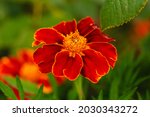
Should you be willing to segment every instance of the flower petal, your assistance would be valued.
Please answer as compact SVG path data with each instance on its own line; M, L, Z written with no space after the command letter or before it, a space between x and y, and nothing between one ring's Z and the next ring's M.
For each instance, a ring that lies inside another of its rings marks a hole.
M3 75L1 74L6 75L8 75L15 76L19 74L19 71L21 66L21 62L16 58L10 57L12 58L4 57L2 59L1 57L0 70L0 74Z
M54 57L53 59L46 62L42 62L38 64L39 68L39 70L43 73L47 73L51 72L52 66L54 62Z
M65 82L65 78L63 77L55 77L56 80L59 85L63 84Z
M87 38L87 43L94 42L109 42L114 41L114 39L110 38L106 35L101 32L99 28L97 28L95 29L85 37Z
M80 20L78 24L77 25L78 30L79 32L82 36L86 36L88 34L96 28L98 27L94 24L94 23L93 19L91 17L87 17L85 18Z
M38 64L39 67L41 72L48 73L46 72L51 72L52 65L54 62L54 58L57 52L59 52L62 48L61 46L54 44L52 45L45 45L41 48L39 48L34 52L33 57L36 64Z
M50 82L49 84L49 80L48 77L43 78L45 79L42 78L38 79L37 83L39 88L41 85L44 85L43 89L43 93L47 94L52 92L52 88Z
M35 51L28 49L23 49L19 51L18 54L18 60L19 60L24 63L26 62L33 63L33 52Z
M38 30L37 30L34 35L35 41L31 44L34 46L35 45L39 45L40 43L39 42L45 43L48 44L58 43L62 43L62 41L64 38L60 33L55 30L51 28L42 28Z
M81 74L92 82L95 83L97 83L100 79L103 76L108 73L109 69L110 68L108 63L106 59L102 54L91 49L86 49L88 50L84 50L83 53L86 55L84 56L83 57L84 64Z
M87 45L89 46L89 47L99 52L104 56L105 56L112 68L113 68L117 60L117 51L115 47L111 44L107 43L92 43Z
M36 40L35 39L32 43L32 47L39 45L41 42L40 42Z
M59 32L66 36L66 35L72 33L70 32L74 33L76 31L77 27L76 21L74 19L73 21L67 22L62 22L57 25L53 27L55 29Z
M69 52L67 51L61 51L63 52L59 52L56 56L55 61L53 66L52 71L54 75L55 76L59 77L63 76L68 78L70 80L74 80L79 76L82 66L83 66L82 59L80 56L81 55L76 54L75 57L71 57L69 56Z

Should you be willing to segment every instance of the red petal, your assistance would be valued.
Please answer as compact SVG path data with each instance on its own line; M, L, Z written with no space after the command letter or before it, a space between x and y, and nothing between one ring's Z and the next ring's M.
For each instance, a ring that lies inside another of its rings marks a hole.
M38 64L39 68L39 70L43 73L47 73L51 72L52 66L54 62L54 57L53 59L48 61L49 62L42 62Z
M58 43L62 43L62 41L64 38L60 33L55 30L51 28L42 28L38 30L37 30L34 35L35 41L33 42L33 46L36 45L40 44L38 43L41 42L48 44Z
M96 28L98 27L94 24L94 23L93 19L91 17L87 17L85 18L80 20L77 26L78 30L82 36L86 36L88 34Z
M84 65L82 71L82 75L91 81L91 82L96 83L100 80L101 77L108 73L109 69L109 65L106 59L102 54L91 49L86 49L88 50L84 50L83 53L86 55L84 56L83 57Z
M82 57L81 59L80 55L76 54L75 57L69 57L69 52L67 51L64 51L60 52L56 55L55 62L52 69L53 71L53 73L54 75L59 77L64 76L68 78L70 80L75 80L79 75L83 64L82 61Z
M46 72L51 72L51 68L53 63L54 63L54 58L57 52L59 52L61 50L61 46L55 45L45 45L41 48L39 48L34 52L33 56L35 63L36 63L38 64L41 71L41 72L48 73Z
M87 43L94 42L107 42L114 41L114 39L110 38L106 35L101 32L99 28L97 28L94 30L86 36L87 40Z
M55 77L56 80L59 85L63 84L65 82L65 78L63 77Z
M41 42L35 40L32 44L32 47L39 45Z
M100 52L103 56L105 56L112 68L113 68L116 62L117 58L117 51L115 47L111 44L107 43L92 43L87 45L89 46L93 49Z
M74 19L73 21L67 22L62 22L59 24L53 27L55 29L59 32L63 34L64 35L70 34L71 32L74 33L76 31L77 27L76 21Z
M33 52L35 51L28 49L23 49L19 51L18 54L18 58L21 62L25 63L26 62L32 62L33 64Z
M0 70L0 76L1 74L6 75L10 75L15 76L19 74L19 71L22 64L21 63L17 58L13 58L3 57L2 59L1 57Z

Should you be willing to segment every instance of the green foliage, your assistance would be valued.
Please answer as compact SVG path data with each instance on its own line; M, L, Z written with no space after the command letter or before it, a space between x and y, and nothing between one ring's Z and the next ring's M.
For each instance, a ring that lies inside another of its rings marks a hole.
M141 76L139 75L140 71L139 66L143 60L143 59L141 56L137 57L135 55L135 51L131 51L127 53L126 54L119 57L119 60L117 64L114 69L115 70L110 71L110 72L107 76L107 78L103 78L104 80L99 83L98 86L102 86L102 88L100 88L100 92L98 94L96 99L110 99L115 100L119 99L120 100L137 99L147 99L144 97L142 97L138 89L141 83L150 79L150 76Z
M98 97L98 100L103 100L104 96L103 98L103 90L100 90Z
M54 90L52 96L53 94L53 99L58 99L58 89L57 82L53 75L51 74L49 74L49 79L53 89Z
M36 84L32 83L32 82L20 79L20 80L22 84L22 86L24 90L24 92L27 92L33 94L36 92L37 92L38 88L37 88ZM5 77L5 80L12 86L16 88L17 88L16 79L12 77Z
M102 8L100 13L101 23L102 30L104 30L118 26L123 25L125 23L126 23L132 19L140 13L141 11L145 6L148 1L149 0L106 0Z
M83 85L82 81L84 77L80 76L79 76L77 80L75 81L74 82L75 87L80 100L81 100L85 99L83 90L82 89L82 83Z
M42 99L43 93L43 86L45 85L41 85L41 86L38 91L36 95L33 99L36 100Z
M16 100L17 98L14 93L12 89L8 86L5 84L1 82L0 83L0 88L1 90L4 94L6 96L9 98Z
M117 77L113 79L112 80L109 93L109 99L117 99L119 95L119 89L120 79Z
M24 92L22 84L19 77L17 75L16 80L17 88L19 92L20 99L23 100L24 98Z
M33 34L34 33L32 28L30 27L31 23L31 19L30 21L29 17L17 17L19 18L14 18L10 20L10 19L7 20L1 24L0 31L0 36L1 40L0 41L0 46L2 47L6 47L15 48L17 49L22 47L26 48L24 47L31 47L32 40L31 38ZM18 42L16 43L14 43L14 40Z
M136 91L137 87L136 87L132 89L129 89L125 92L123 93L121 97L118 98L121 100L127 100L132 99L133 96Z
M73 87L74 88L70 89L67 95L67 99L72 100L77 99L78 95L76 92L76 89Z
M138 100L142 100L143 99L141 94L138 92L137 93Z
M150 93L147 89L146 94L146 99L149 100L150 100Z

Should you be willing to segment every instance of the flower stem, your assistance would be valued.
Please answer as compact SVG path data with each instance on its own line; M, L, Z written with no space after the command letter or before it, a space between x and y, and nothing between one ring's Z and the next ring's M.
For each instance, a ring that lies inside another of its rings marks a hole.
M74 82L76 90L78 94L78 96L80 100L84 100L85 97L84 96L82 86L82 77L80 75L77 80Z

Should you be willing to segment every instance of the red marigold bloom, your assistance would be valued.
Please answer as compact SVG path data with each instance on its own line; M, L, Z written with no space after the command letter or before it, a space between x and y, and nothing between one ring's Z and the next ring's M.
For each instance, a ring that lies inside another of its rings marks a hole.
M16 57L4 57L1 59L0 60L0 74L1 78L0 81L4 81L2 82L7 83L3 77L3 76L7 75L15 77L15 76L19 76L22 80L26 80L34 83L38 85L36 86L39 87L43 84L44 85L43 90L44 93L50 93L52 90L51 83L50 85L49 80L47 74L44 74L39 71L37 66L38 65L34 64L33 57L33 51L31 50L21 50L18 54L18 56ZM60 78L56 78L56 79L58 82L58 84L61 84L63 81L64 80ZM16 89L14 87L13 89L17 95L18 94ZM26 93L28 93L27 91Z
M133 25L133 30L134 32L133 33L135 34L136 38L141 38L147 36L150 32L150 20L136 20Z
M150 34L150 19L146 20L137 19L137 21L136 19L134 23L133 21L133 25L130 32L131 32L130 36L133 43L133 44L137 45L142 39L146 39L144 38Z
M82 75L89 80L94 83L97 83L100 79L100 78L108 73L111 66L113 68L117 59L117 53L116 48L111 44L107 42L111 42L115 39L110 38L101 32L101 31L95 24L92 18L91 17L87 17L83 19L81 19L77 24L75 20L67 22L62 22L57 25L50 28L42 28L36 31L34 35L34 37L35 41L31 45L36 46L42 43L42 47L38 48L34 53L33 57L36 64L38 64L40 71L45 73L52 72L54 76L59 77L65 77L70 80L75 80L80 74Z

